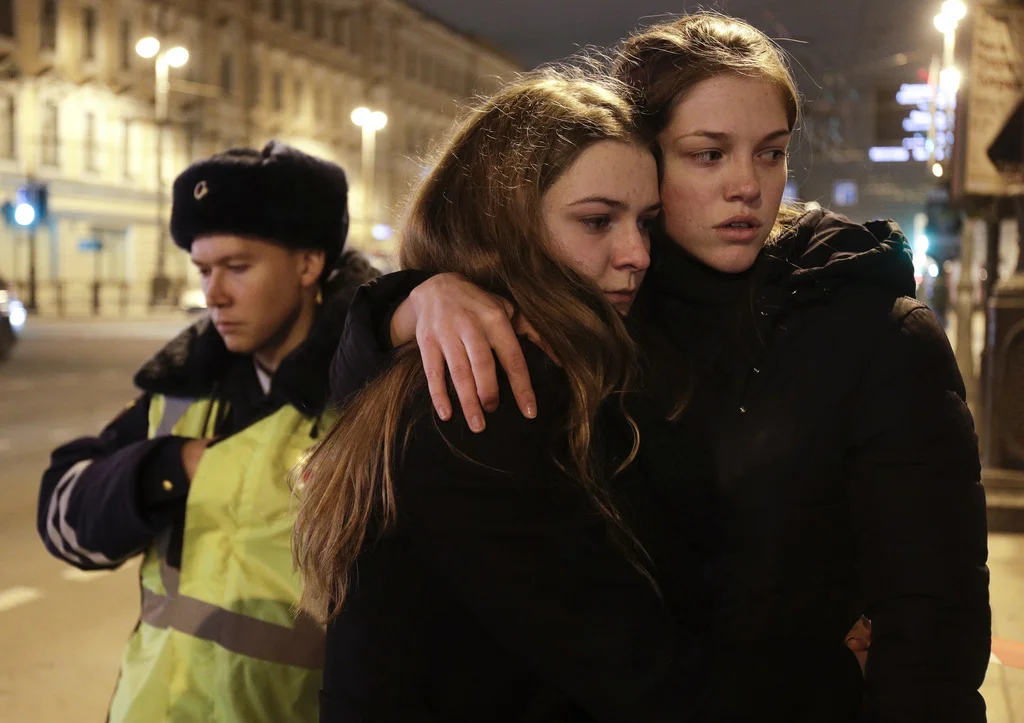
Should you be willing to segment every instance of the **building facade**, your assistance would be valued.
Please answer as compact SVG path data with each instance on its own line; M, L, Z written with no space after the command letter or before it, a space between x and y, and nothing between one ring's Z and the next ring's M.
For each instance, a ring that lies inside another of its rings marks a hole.
M186 255L175 249L166 231L170 184L189 162L239 144L260 147L272 137L343 165L350 177L351 243L385 260L395 249L389 230L397 224L406 193L425 171L423 160L431 142L447 128L466 99L491 91L520 68L510 58L396 0L0 0L0 201L13 199L16 189L30 180L48 185L50 217L32 233L19 228L0 227L0 272L27 296L33 255L39 313L137 313L150 305L154 275L168 278L171 300L196 281ZM165 123L158 123L155 61L136 54L137 40L155 36L165 49L179 44L190 52L187 64L171 70ZM389 123L374 136L375 153L365 154L363 132L350 118L357 106L385 112ZM162 154L158 164L158 129L163 127Z

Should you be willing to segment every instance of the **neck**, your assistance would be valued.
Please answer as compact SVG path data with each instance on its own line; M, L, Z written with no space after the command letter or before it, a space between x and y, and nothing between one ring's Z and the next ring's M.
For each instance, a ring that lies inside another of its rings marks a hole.
M257 364L270 374L274 374L283 360L303 343L309 335L316 317L316 304L312 299L304 303L297 316L291 324L287 325L277 334L261 349L254 352L254 358Z

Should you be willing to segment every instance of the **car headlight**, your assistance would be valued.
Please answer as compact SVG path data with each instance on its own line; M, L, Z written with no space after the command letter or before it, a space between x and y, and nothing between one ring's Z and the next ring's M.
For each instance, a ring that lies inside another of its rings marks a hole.
M27 320L27 312L21 301L11 299L8 305L8 315L10 323L13 329L20 332Z

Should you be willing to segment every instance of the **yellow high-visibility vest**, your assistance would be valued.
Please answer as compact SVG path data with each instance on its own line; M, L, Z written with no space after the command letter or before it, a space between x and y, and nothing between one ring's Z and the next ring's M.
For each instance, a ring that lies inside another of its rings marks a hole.
M127 646L110 711L110 723L269 723L317 721L324 649L324 631L313 619L296 612L301 580L292 565L291 536L295 513L289 472L314 443L311 434L314 422L290 405L206 449L188 493L180 570L167 565L168 532L147 550L141 567L142 607L140 621ZM217 417L217 403L207 399L189 400L155 396L151 400L149 437L169 434L197 438L212 437L211 421Z

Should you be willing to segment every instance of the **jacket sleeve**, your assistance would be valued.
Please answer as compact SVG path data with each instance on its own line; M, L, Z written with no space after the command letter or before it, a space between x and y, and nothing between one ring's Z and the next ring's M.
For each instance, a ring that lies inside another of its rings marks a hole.
M148 440L149 395L142 395L107 426L98 437L79 438L53 451L50 467L43 473L37 515L38 533L51 554L81 569L113 569L145 548L183 506L188 493L188 478L181 459L181 447L186 440L174 436Z
M576 482L561 471L550 452L552 438L565 433L550 411L559 405L550 402L539 405L546 412L535 420L524 419L513 405L504 405L488 416L486 432L474 435L461 417L442 423L428 414L418 423L400 469L397 502L401 524L406 526L415 549L501 644L527 662L540 676L564 692L598 722L689 721L698 714L698 656L696 648L668 613L652 583L641 574L609 535L608 527ZM540 395L544 395L544 370L532 363L530 371Z
M390 324L393 313L416 287L431 277L430 273L413 270L405 270L379 277L365 284L358 289L349 308L340 342L331 366L330 376L332 404L341 407L387 364L392 348L390 340Z
M859 542L859 570L868 616L872 622L872 640L866 669L865 721L893 723L983 723L986 707L979 692L989 661L991 623L988 594L986 510L977 441L961 377L946 335L933 314L913 301L898 301L896 320L885 333L866 374L851 425L854 442L852 450L852 509Z

